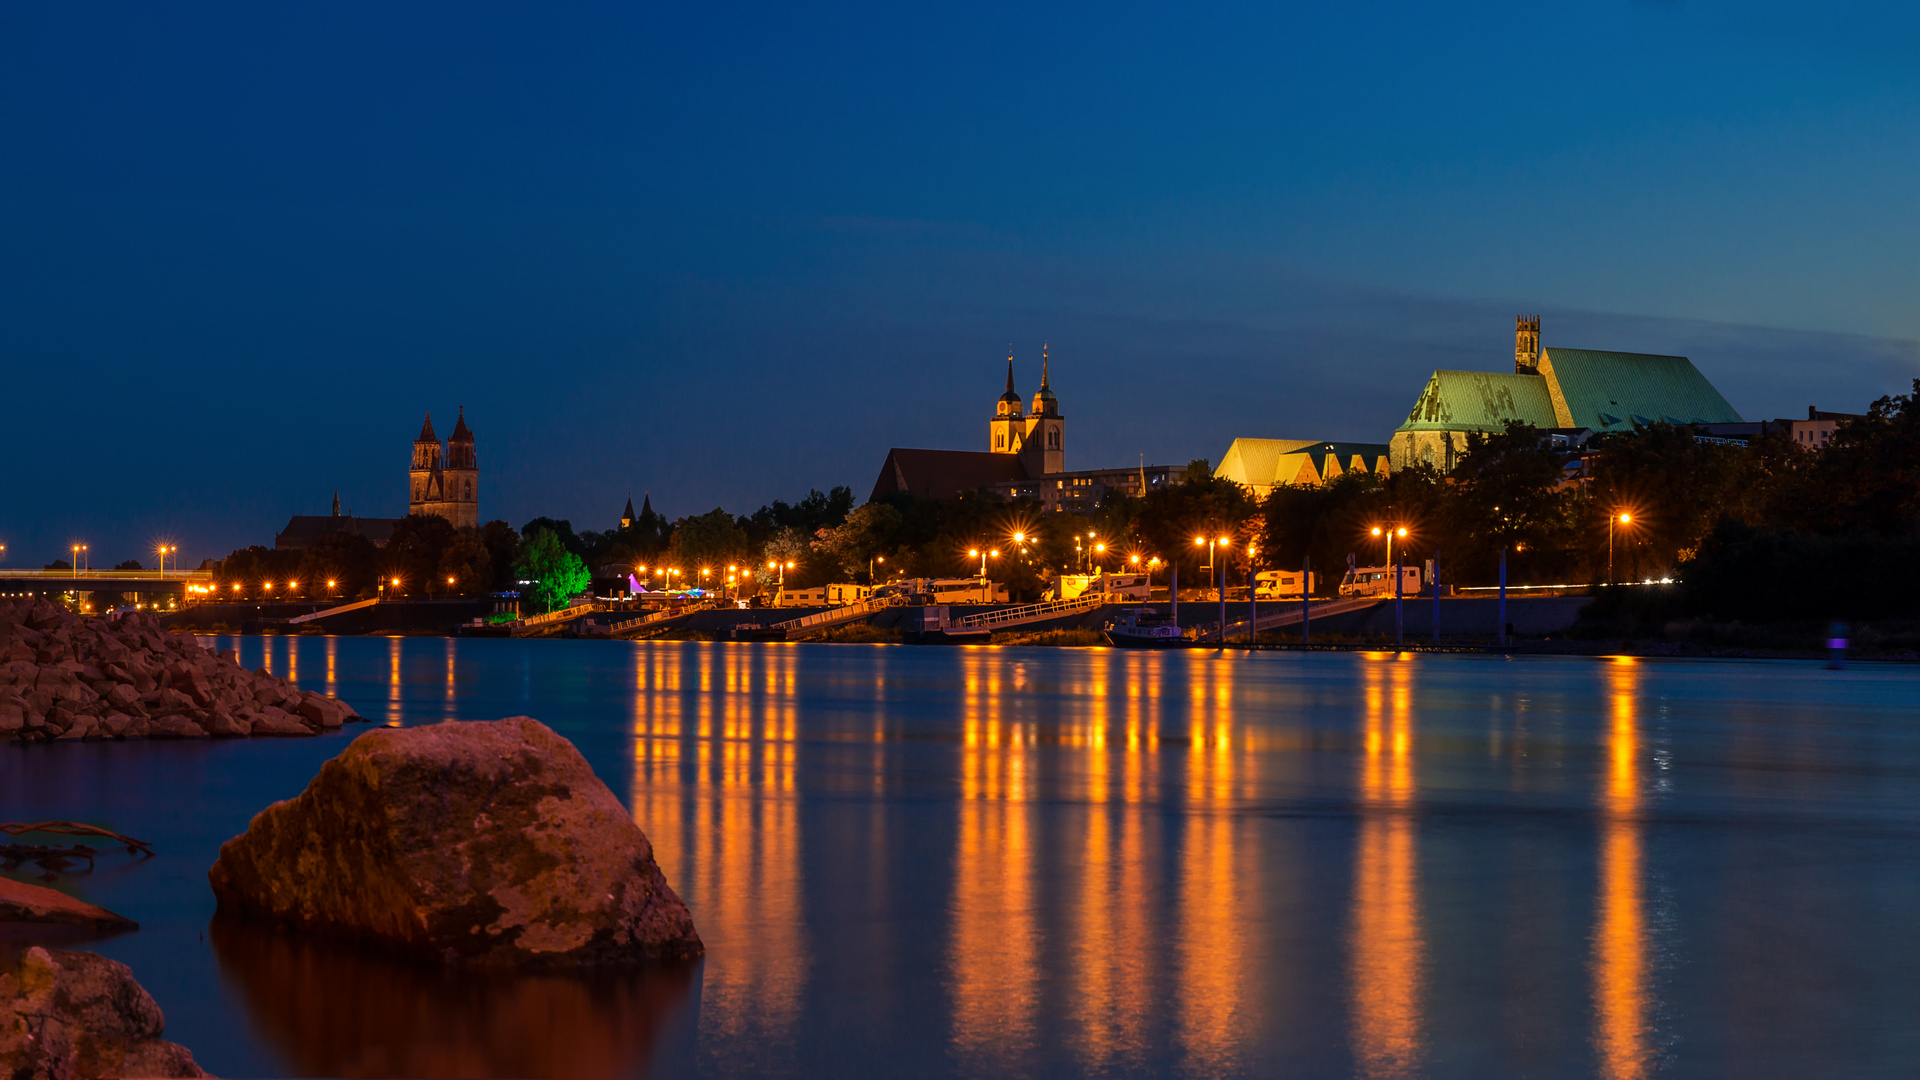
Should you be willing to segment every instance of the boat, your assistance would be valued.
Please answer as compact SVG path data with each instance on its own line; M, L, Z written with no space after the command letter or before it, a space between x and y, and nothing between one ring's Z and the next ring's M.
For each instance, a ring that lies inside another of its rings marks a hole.
M1116 616L1108 620L1103 628L1106 636L1113 645L1121 647L1178 647L1185 644L1186 640L1180 628L1170 615L1151 608L1123 608Z

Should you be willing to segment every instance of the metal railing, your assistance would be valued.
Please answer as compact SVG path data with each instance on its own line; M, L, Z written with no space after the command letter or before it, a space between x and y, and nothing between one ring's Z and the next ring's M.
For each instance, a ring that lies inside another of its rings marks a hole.
M674 609L664 610L636 618L610 624L607 631L611 634L615 634L630 630L645 628L652 625L659 625L696 612L717 607L718 604L711 602L701 602Z
M572 619L604 609L604 605L596 600L545 614L525 617L520 620L520 625L524 627L539 626Z
M56 570L0 569L0 579L37 579L138 580L160 580L199 583L213 581L214 572L199 570Z
M287 620L288 625L303 624L346 612L363 609L380 603L378 597L349 603L293 617Z
M865 617L897 603L894 597L866 600L806 616L773 624L768 629L792 632L798 630L802 631Z
M1106 594L1089 592L1075 598L1045 602L966 616L953 621L950 625L959 628L987 628L1056 617L1100 607L1112 599L1120 602L1124 598L1110 597Z

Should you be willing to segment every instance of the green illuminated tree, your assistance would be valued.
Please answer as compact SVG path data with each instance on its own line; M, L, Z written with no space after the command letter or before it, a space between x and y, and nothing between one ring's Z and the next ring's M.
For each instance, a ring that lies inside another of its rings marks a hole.
M583 561L565 547L560 538L550 529L534 528L525 538L518 571L523 578L534 582L534 597L550 612L586 587L589 581L589 572Z

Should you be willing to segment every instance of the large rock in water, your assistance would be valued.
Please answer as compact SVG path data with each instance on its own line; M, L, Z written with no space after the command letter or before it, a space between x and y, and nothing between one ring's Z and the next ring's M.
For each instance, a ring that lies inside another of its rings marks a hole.
M209 877L222 911L320 933L379 942L452 962L492 967L604 964L692 958L704 951L685 906L668 886L646 837L572 744L532 718L515 717L493 722L452 722L409 729L379 729L360 736L294 799L274 804L255 817L244 834L224 844Z
M0 1076L38 1080L90 1080L97 1077L205 1077L186 1048L163 1039L164 1016L125 965L91 953L33 947L25 951L10 968L0 970Z

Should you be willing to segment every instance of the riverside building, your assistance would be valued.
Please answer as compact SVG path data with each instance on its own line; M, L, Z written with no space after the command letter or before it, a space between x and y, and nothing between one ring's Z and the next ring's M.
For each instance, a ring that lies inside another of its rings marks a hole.
M926 498L949 499L967 491L986 490L1007 498L1038 501L1045 512L1082 512L1095 508L1110 491L1136 497L1185 478L1186 466L1138 465L1075 471L1066 469L1065 419L1050 383L1050 360L1044 348L1040 387L1028 405L1015 388L1013 358L1009 355L1005 388L988 423L987 451L890 448L868 500L899 492Z

